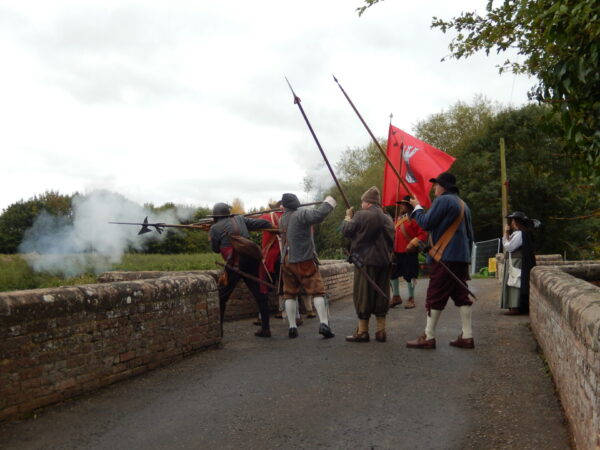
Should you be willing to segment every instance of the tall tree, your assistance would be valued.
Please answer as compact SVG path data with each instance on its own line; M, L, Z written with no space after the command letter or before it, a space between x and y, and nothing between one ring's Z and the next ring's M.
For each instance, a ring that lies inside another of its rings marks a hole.
M516 48L523 63L508 59L498 70L529 74L537 78L538 82L530 91L530 98L551 106L554 112L561 116L566 144L565 149L576 163L573 167L578 175L600 177L600 7L597 0L506 0L499 2L487 0L485 16L473 12L463 12L460 16L447 20L433 17L432 28L439 28L442 32L455 31L456 35L449 45L452 57L459 59L469 57L482 50L488 55L493 49L498 53ZM364 0L365 6L358 8L359 15L381 0Z
M39 196L35 196L26 201L22 200L10 205L4 210L0 216L0 253L16 253L19 246L24 236L26 230L32 226L35 220L42 211L48 212L49 214L62 217L67 220L71 219L72 212L71 207L71 203L73 196L67 195L62 195L55 191L47 191Z

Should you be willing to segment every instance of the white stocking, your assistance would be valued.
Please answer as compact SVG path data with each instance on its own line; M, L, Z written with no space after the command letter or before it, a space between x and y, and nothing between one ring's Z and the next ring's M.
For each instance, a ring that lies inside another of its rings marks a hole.
M427 317L427 322L425 332L427 341L428 340L435 338L435 330L440 316L442 311L440 310L430 309L430 313Z
M297 299L286 299L284 303L285 305L285 309L289 323L289 328L297 328L296 322L296 318L298 309Z
M325 325L329 325L328 320L328 309L326 303L325 298L321 296L313 298L315 308L319 317L320 323L324 323Z
M462 326L462 338L467 339L472 338L472 329L471 320L472 310L472 306L468 305L460 306L459 309L461 318Z

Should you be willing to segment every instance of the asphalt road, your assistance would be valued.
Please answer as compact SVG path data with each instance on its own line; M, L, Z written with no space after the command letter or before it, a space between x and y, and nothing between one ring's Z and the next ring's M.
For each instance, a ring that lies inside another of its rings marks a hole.
M13 449L450 449L472 448L565 449L570 447L567 428L551 380L537 351L525 316L506 316L497 308L499 288L495 280L481 279L469 283L480 300L474 307L473 320L475 350L458 349L447 345L461 331L458 311L450 302L437 327L437 350L406 349L405 342L421 333L426 322L423 301L427 280L420 280L417 289L417 308L409 311L397 306L388 316L388 342L346 343L343 336L351 334L357 325L351 298L331 305L333 339L325 340L318 335L318 319L305 320L298 339L290 340L283 320L273 319L272 339L255 338L251 319L226 323L224 343L220 348L199 353L186 360L38 412L34 418L0 426L0 448Z

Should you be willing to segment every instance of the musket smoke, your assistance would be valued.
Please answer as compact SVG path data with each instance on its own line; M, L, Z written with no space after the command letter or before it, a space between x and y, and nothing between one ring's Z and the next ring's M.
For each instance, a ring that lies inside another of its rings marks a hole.
M109 191L99 190L88 194L74 196L72 203L73 218L53 216L44 211L37 218L32 227L25 232L24 239L19 248L34 271L45 271L70 277L89 272L98 274L110 269L111 265L119 263L127 249L141 250L149 239L164 238L156 234L138 236L138 227L130 227L109 225L108 221L139 221L146 216L157 222L177 223L190 217L194 213L194 208L180 208L156 213L133 202L118 194Z

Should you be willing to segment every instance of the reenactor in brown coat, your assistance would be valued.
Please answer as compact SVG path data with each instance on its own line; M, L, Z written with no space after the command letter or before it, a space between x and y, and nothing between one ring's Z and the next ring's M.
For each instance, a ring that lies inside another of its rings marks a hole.
M352 240L351 253L353 259L363 266L362 268L382 292L389 292L390 281L391 257L393 251L394 237L394 226L392 218L382 210L379 190L375 187L370 187L361 198L361 210L355 213L353 208L348 209L342 227L342 234ZM386 317L389 307L389 299L381 295L370 283L361 270L355 267L353 299L359 321L358 330L352 335L345 338L350 342L368 342L370 338L368 329L370 316L375 314L377 323L376 340L380 342L386 342Z

